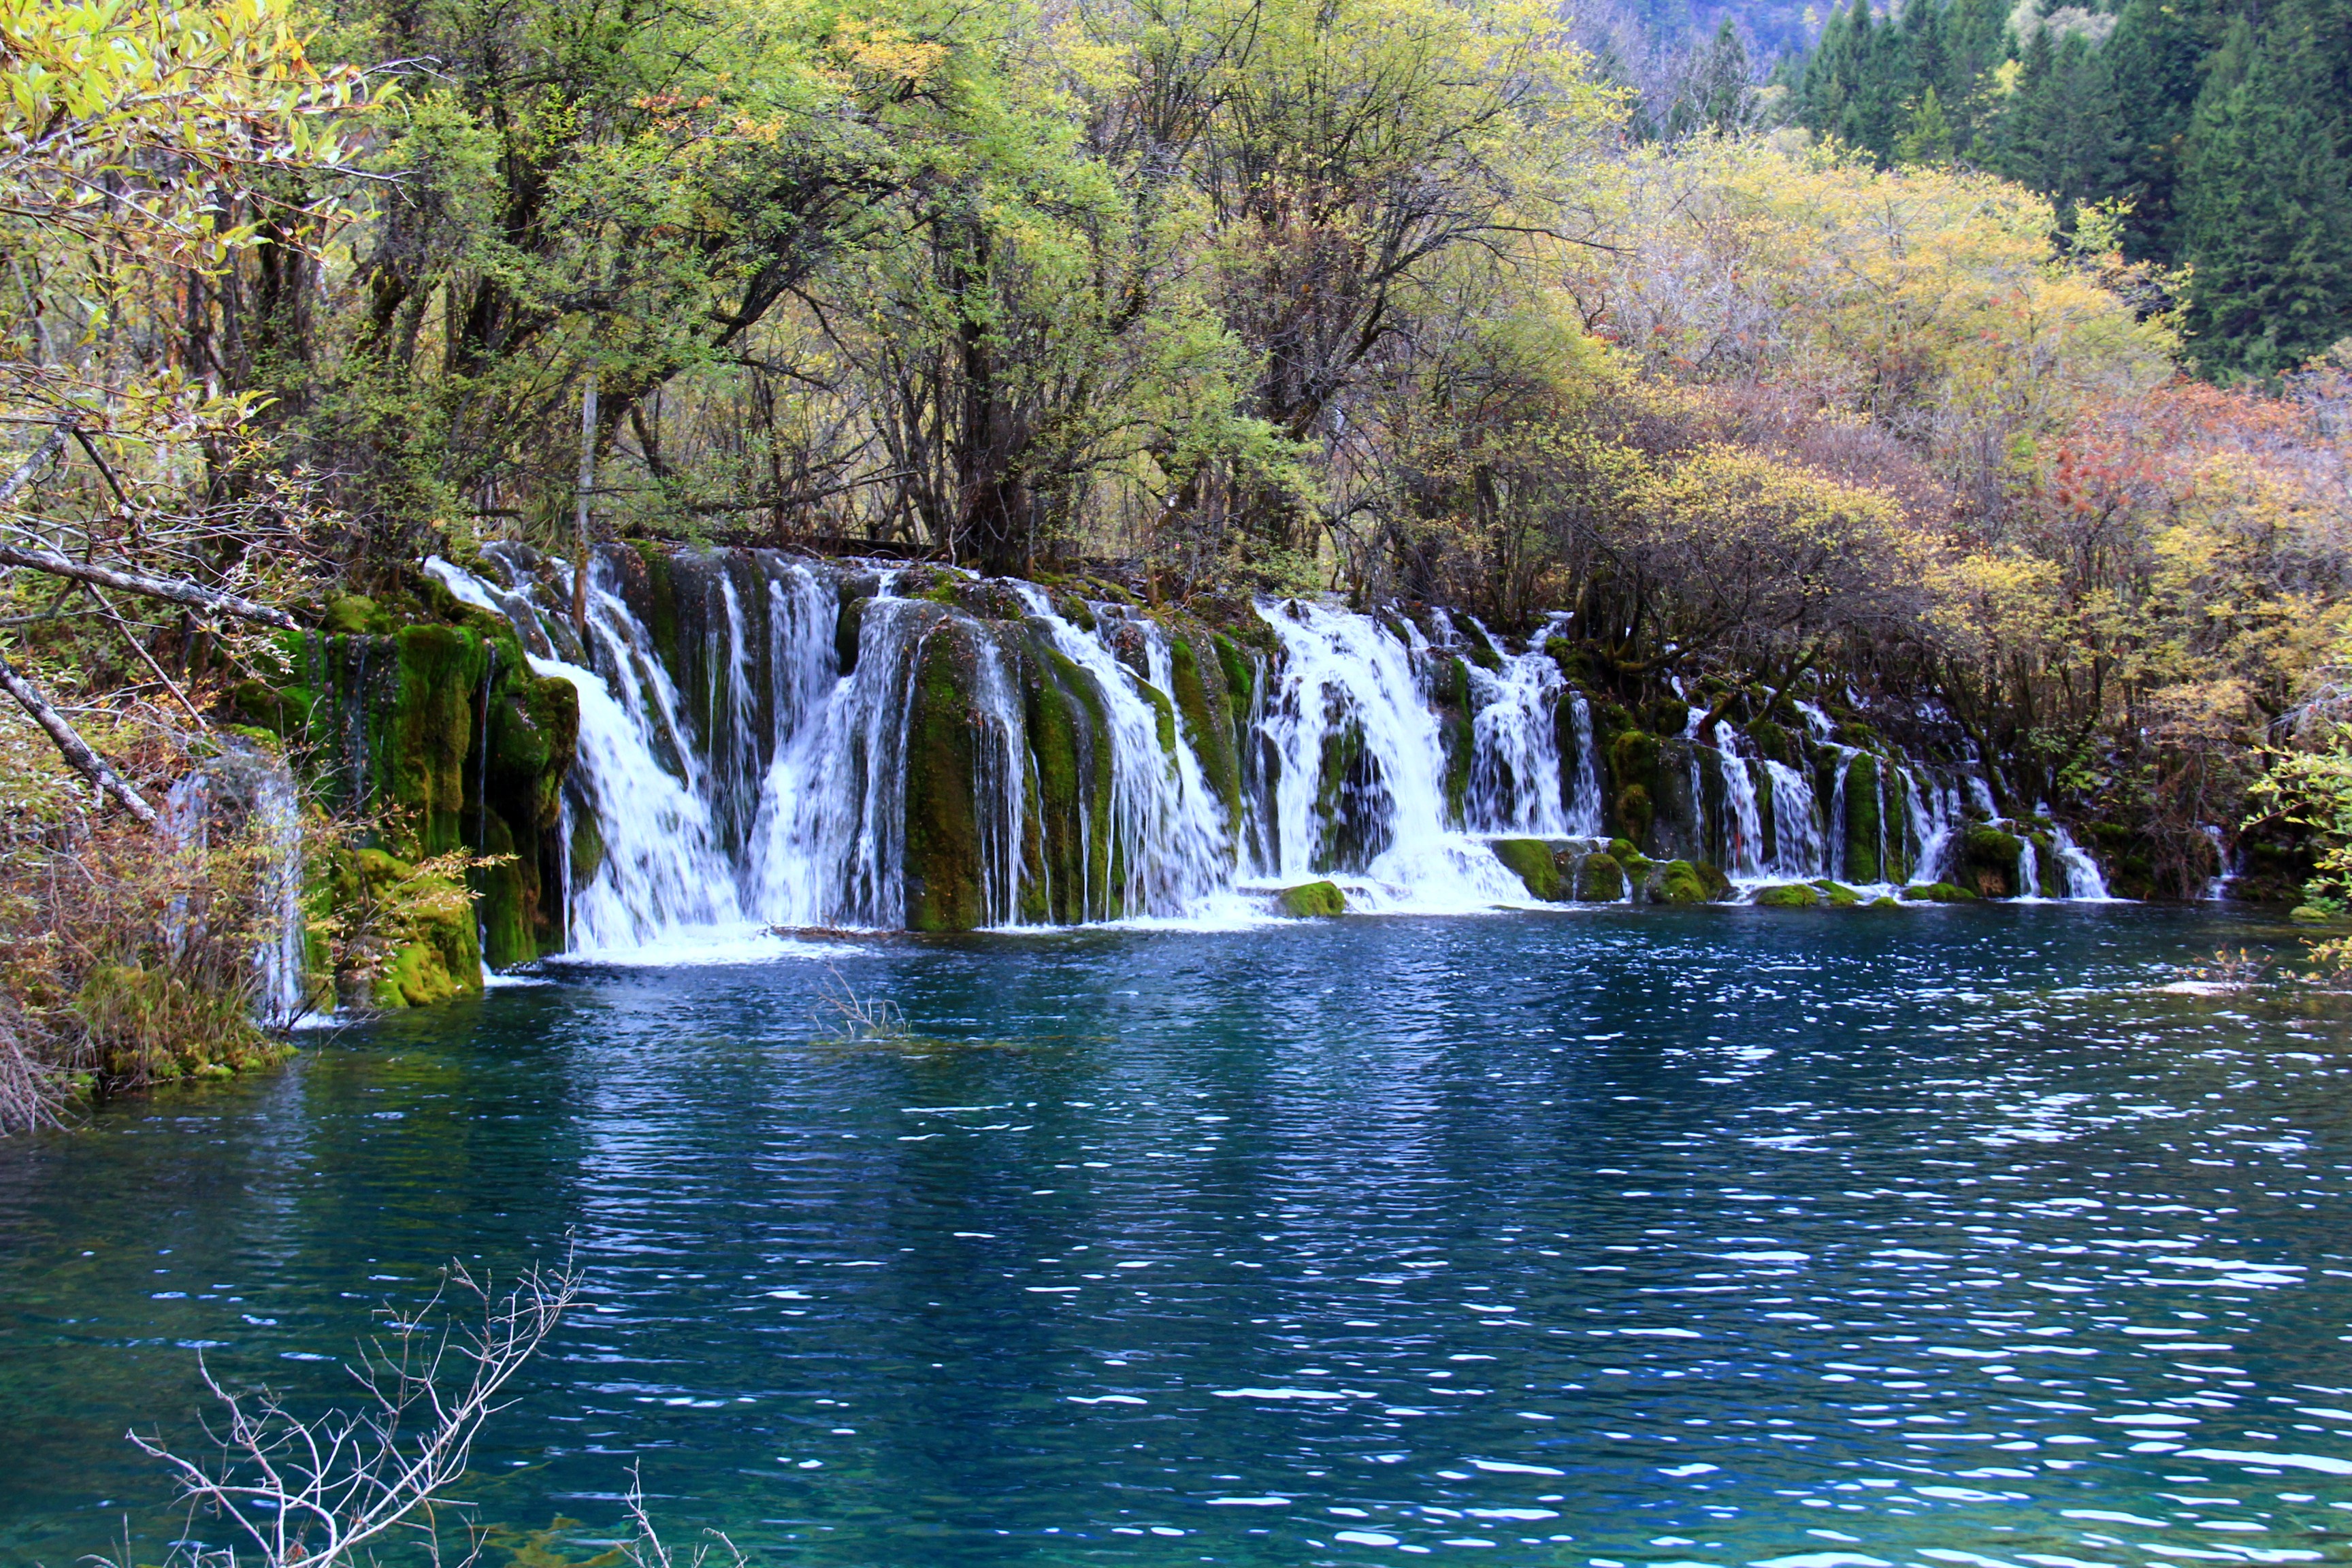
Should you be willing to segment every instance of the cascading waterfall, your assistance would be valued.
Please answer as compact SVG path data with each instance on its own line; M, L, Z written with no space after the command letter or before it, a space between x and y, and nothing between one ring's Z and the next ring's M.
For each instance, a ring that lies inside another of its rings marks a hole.
M1290 883L1334 874L1372 905L1476 906L1525 899L1525 889L1478 841L1449 827L1444 781L1447 763L1438 726L1410 663L1410 647L1369 617L1292 600L1259 611L1283 644L1284 656L1260 732L1278 767L1272 782L1272 857L1256 869L1262 878Z
M1173 719L1173 677L1165 636L1156 625L1110 605L1097 606L1097 631L1088 634L1059 614L1042 589L1025 583L1015 586L1016 596L1058 652L1093 677L1101 698L1112 743L1108 858L1120 880L1116 889L1081 889L1076 905L1091 918L1108 918L1118 910L1132 915L1180 916L1231 883L1234 858L1225 810L1210 794L1196 752L1178 732ZM1124 660L1115 647L1130 648L1143 668Z
M579 736L559 826L565 939L580 952L642 948L766 928L898 928L910 922L910 780L930 759L909 752L918 709L949 700L972 862L967 923L999 925L1255 912L1266 890L1329 878L1358 909L1451 910L1528 903L1527 888L1489 846L1505 837L1597 848L1611 817L1593 707L1544 649L1550 623L1515 653L1475 622L1430 614L1428 627L1294 599L1260 603L1255 647L1219 639L1213 698L1202 687L1206 637L1181 646L1159 619L1126 605L1076 599L1035 584L958 578L956 591L901 589L904 568L746 551L677 554L655 593L636 555L607 549L591 561L584 629L572 623L571 568L524 549L493 547L479 575L437 561L429 569L461 600L509 620L536 674L567 680L579 693ZM1878 861L1925 881L1943 869L1979 782L1969 773L1837 745L1828 716L1800 703L1811 759L1769 755L1728 720L1707 740L1675 736L1697 846L1738 883L1841 877L1847 870L1848 780L1864 754L1878 806ZM2104 897L2095 864L2059 832L2053 869L2076 896ZM1204 733L1203 701L1229 716L1230 742ZM928 685L951 668L956 684L946 700ZM942 599L991 605L980 620Z
M241 835L262 858L252 917L257 938L252 952L256 973L255 1015L265 1026L284 1027L297 1023L308 1007L306 924L302 905L303 837L300 795L284 763L237 742L174 784L164 802L163 828L182 846L198 849L212 847L221 834ZM184 901L174 908L173 924L184 934L193 917Z

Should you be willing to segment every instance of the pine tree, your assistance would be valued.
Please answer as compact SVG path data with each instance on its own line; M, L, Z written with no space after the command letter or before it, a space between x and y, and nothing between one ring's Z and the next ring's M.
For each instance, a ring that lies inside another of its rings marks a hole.
M1667 118L1666 136L1672 141L1706 131L1727 135L1746 129L1754 116L1756 96L1746 47L1728 14L1722 20L1708 49L1691 65Z
M2115 111L2108 136L2111 168L2102 195L2129 200L2132 209L2125 228L2126 250L2136 259L2169 259L2177 248L2175 201L2180 148L2204 76L2203 67L2216 42L2217 18L2210 0L2125 0L2115 31L2101 51L2108 79L2106 96Z
M1954 149L1952 131L1941 106L1940 97L1935 86L1927 87L1914 112L1909 129L1897 142L1896 154L1900 163L1938 165L1950 162Z
M2243 17L2233 23L2197 102L2183 146L2178 200L2181 255L2194 268L2184 322L2200 369L2224 378L2271 375L2295 366L2352 332L2352 174L2341 148L2341 107L2326 101L2326 48L2308 29L2283 16L2261 37Z

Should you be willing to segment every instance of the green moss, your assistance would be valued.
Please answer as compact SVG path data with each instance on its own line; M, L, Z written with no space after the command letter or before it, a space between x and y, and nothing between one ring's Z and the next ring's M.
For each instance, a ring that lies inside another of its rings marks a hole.
M327 601L321 619L327 631L346 635L380 636L391 634L396 628L393 616L371 598L362 595L349 595L331 597Z
M1690 724L1689 705L1676 698L1664 696L1648 704L1647 721L1649 729L1663 736L1680 736Z
M1829 906L1834 908L1852 908L1862 902L1862 895L1854 889L1823 878L1811 884Z
M1609 760L1613 773L1620 779L1632 783L1645 782L1655 772L1659 757L1657 738L1649 732L1630 729L1616 735L1610 744Z
M1444 784L1448 823L1458 825L1464 821L1465 804L1475 755L1475 721L1467 664L1459 657L1446 659L1438 675L1437 716L1446 766Z
M1753 901L1759 906L1773 908L1815 908L1821 904L1821 895L1812 888L1803 883L1768 887L1759 891Z
M1531 897L1546 901L1561 902L1568 896L1551 849L1543 840L1520 838L1495 840L1490 847L1497 859L1518 877Z
M1915 884L1902 888L1901 896L1904 900L1921 902L1951 903L1977 901L1978 894L1947 880L1930 884Z
M1733 889L1730 879L1719 868L1709 862L1701 861L1694 863L1694 870L1706 889L1709 901L1722 901L1731 895Z
M1239 644L1223 632L1212 633L1211 640L1225 679L1226 699L1235 732L1242 733L1248 722L1255 696L1256 667Z
M1846 768L1843 795L1845 830L1845 873L1862 882L1874 882L1881 879L1879 778L1879 759L1864 752L1854 755Z
M1573 879L1573 896L1580 902L1617 902L1623 899L1626 889L1626 873L1623 863L1611 854L1595 851L1577 860Z
M1345 914L1347 907L1344 893L1336 884L1328 880L1320 880L1285 889L1277 895L1276 907L1280 913L1289 918L1311 918L1332 917Z
M1664 864L1651 884L1649 896L1654 903L1675 905L1700 904L1709 901L1709 892L1696 866L1691 861L1677 859Z
M1647 788L1643 784L1631 784L1619 788L1613 802L1614 823L1621 832L1633 839L1646 839L1654 821L1654 809Z
M1979 897L1998 899L2014 897L2020 891L2020 874L2023 841L2015 835L1988 824L1978 823L1970 825L1962 832L1960 883Z
M383 727L377 763L388 801L410 818L400 826L413 847L425 856L442 854L461 846L460 817L468 790L464 763L471 748L475 710L488 659L484 640L477 634L460 627L428 624L403 626L393 638L398 678L393 710Z
M980 927L986 916L980 840L971 782L976 773L975 736L983 720L971 700L977 656L965 623L945 619L925 635L918 649L906 747L904 881L907 927L917 931L968 931Z
M1790 766L1796 765L1798 761L1797 747L1790 732L1781 726L1769 720L1758 720L1748 725L1745 732L1762 757Z
M1210 789L1224 808L1230 834L1237 844L1243 819L1241 776L1235 730L1225 719L1231 709L1224 691L1225 671L1220 660L1202 660L1196 652L1196 635L1171 637L1171 683L1186 735Z
M1153 709L1155 720L1155 736L1164 758L1172 763L1178 755L1177 736L1177 716L1172 703L1167 695L1147 683L1139 682L1137 688Z
M406 932L406 939L392 951L363 999L379 1008L395 1009L433 1005L482 989L482 965L471 900L454 896L459 890L444 879L416 877L412 864L379 848L365 848L341 855L332 873L340 901L348 908L364 895L378 906L379 930Z
M1034 878L1024 892L1024 918L1064 923L1111 917L1124 911L1113 907L1114 879L1108 832L1112 757L1102 696L1092 676L1033 632L1026 640L1028 678L1024 682L1027 735L1036 782Z
M1606 852L1623 868L1642 863L1644 858L1634 844L1622 837L1611 839Z

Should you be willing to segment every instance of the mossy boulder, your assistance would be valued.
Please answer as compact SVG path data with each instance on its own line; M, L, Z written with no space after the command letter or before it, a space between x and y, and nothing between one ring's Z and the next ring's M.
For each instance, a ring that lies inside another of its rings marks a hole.
M1321 918L1340 916L1348 911L1344 892L1330 880L1319 880L1282 889L1276 897L1276 907L1279 913L1289 918Z
M1900 892L1904 900L1916 902L1954 903L1976 901L1979 895L1950 881L1938 881L1934 883L1907 885Z
M1628 868L1643 863L1645 858L1633 842L1623 837L1614 837L1607 845L1607 854L1622 867Z
M1693 905L1710 901L1709 889L1696 865L1688 860L1678 859L1654 865L1646 889L1651 903L1666 905Z
M1498 839L1490 846L1496 858L1518 877L1531 897L1549 902L1562 901L1569 896L1550 846L1538 838Z
M2016 835L1987 823L1969 824L1961 834L1960 864L1958 878L1959 884L1981 898L2006 899L2020 893L2023 840Z
M1727 875L1713 863L1701 861L1694 863L1694 869L1710 901L1722 901L1731 896L1733 885Z
M1832 880L1824 879L1816 880L1810 885L1819 892L1823 901L1832 908L1853 908L1863 901L1862 896L1856 889Z
M1759 906L1771 908L1816 908L1821 902L1821 894L1811 886L1800 883L1768 887L1761 889L1755 896L1754 902Z
M1573 897L1580 902L1619 902L1625 897L1627 876L1623 863L1607 852L1593 852L1583 856L1576 861L1572 879Z

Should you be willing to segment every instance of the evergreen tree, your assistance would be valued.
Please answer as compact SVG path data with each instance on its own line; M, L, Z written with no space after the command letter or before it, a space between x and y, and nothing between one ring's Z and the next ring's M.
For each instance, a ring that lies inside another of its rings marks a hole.
M1711 44L1685 74L1667 118L1666 135L1671 141L1706 131L1730 135L1747 128L1754 117L1756 97L1747 49L1728 14L1722 20Z
M2326 44L2315 37L2305 18L2282 16L2263 37L2242 17L2233 23L2196 105L2183 146L2178 201L2181 255L2194 268L2184 321L2200 369L2221 377L2264 376L2293 368L2352 332L2352 175L2340 145L2342 109L2322 98L2328 76Z
M2104 195L2127 199L2133 207L2125 226L2126 250L2136 259L2169 259L2177 247L2175 201L2180 148L2204 76L2204 67L2214 43L2215 14L2210 0L2125 0L2115 31L2102 50L2113 117L2108 141L2111 167Z
M1897 159L1904 163L1942 164L1950 162L1954 149L1951 127L1942 110L1940 97L1935 86L1927 87L1913 114L1910 128L1897 143Z

